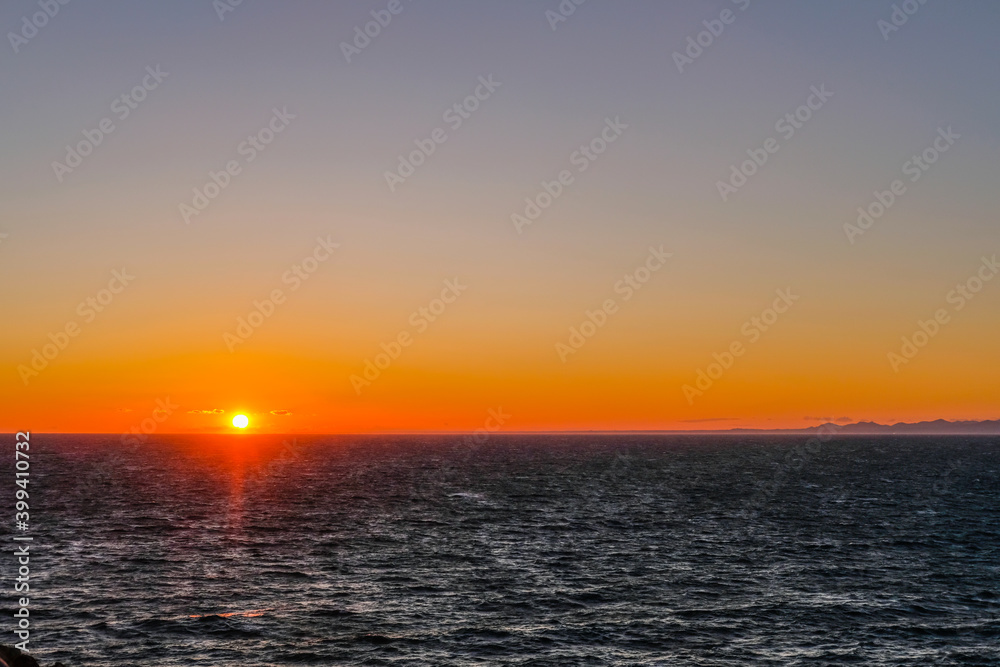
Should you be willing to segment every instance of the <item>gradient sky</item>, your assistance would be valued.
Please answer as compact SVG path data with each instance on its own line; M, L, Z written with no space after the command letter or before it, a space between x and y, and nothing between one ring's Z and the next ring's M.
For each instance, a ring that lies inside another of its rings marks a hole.
M838 418L876 421L996 418L1000 280L991 282L958 312L946 296L1000 249L997 233L1000 4L991 1L926 3L886 40L877 23L891 18L893 2L710 1L695 3L587 1L553 31L545 13L559 2L402 1L403 10L348 64L340 47L387 2L246 1L220 19L210 0L162 3L93 0L69 3L15 53L8 36L1 45L0 256L0 430L125 432L153 415L159 399L176 405L157 427L162 432L223 431L234 413L250 414L252 428L268 433L476 429L501 407L509 430L798 427ZM564 168L575 180L534 223L518 234L510 218ZM555 349L591 311L613 296L620 310L565 363ZM770 136L781 146L738 192L722 202L716 184ZM188 225L177 207L234 158L243 171ZM449 138L393 193L383 174L440 126ZM877 223L850 244L843 228L896 178L908 187ZM222 337L277 287L288 299L233 353ZM886 357L941 307L951 318L910 362L895 371ZM51 166L107 116L117 128L60 183ZM359 396L350 379L403 330L414 340ZM902 165L948 127L961 136L916 183L902 174ZM672 55L728 8L736 19L681 73ZM688 402L682 389L736 340L747 349L703 394ZM801 298L755 343L740 330L786 287ZM571 154L600 133L607 117L629 126L583 174L571 162ZM822 85L834 95L788 140L775 131L775 123ZM296 117L250 164L237 153L240 142L267 125L275 107ZM646 261L650 245L673 255L627 303L613 286ZM441 115L490 75L502 85L456 130ZM423 333L409 319L456 277L468 288ZM90 323L76 309L123 268L136 278ZM313 251L320 236L341 246L294 292L281 276ZM70 321L80 332L26 384L18 370ZM111 102L141 82L149 65L170 74L122 121ZM11 0L0 7L0 29L19 32L37 2Z

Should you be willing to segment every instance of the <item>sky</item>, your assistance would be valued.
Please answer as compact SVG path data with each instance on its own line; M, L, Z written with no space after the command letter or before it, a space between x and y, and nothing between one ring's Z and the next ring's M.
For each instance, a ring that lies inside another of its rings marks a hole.
M0 139L0 429L60 432L222 432L239 412L261 433L804 427L834 420L996 419L1000 289L996 213L1000 109L996 2L793 2L789 0L464 2L443 0L176 2L13 0L0 6L0 113L5 127Z

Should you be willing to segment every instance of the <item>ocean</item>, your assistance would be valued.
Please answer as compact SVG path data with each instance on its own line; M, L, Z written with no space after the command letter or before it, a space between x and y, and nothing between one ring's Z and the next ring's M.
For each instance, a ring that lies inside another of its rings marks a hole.
M30 463L31 653L45 665L60 659L70 667L106 666L463 665L1000 665L1000 437L853 437L819 440L801 436L491 435L482 442L458 436L152 436L144 443L123 443L120 436L32 434ZM8 555L0 558L6 594L2 643L13 644L14 523L3 528ZM14 468L12 456L0 485L14 519Z

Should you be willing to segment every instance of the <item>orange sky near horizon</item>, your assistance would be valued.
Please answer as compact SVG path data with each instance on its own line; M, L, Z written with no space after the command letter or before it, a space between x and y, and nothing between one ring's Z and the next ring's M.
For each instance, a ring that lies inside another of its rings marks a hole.
M476 430L504 411L503 431L800 428L830 421L996 420L1000 395L1000 286L996 226L1000 99L997 70L983 54L995 51L996 7L984 2L958 14L930 6L888 41L877 31L878 8L805 3L749 10L693 64L679 71L672 54L714 14L695 2L585 5L555 31L533 3L417 4L350 61L337 45L370 10L349 3L245 4L223 22L189 3L155 3L122 11L101 3L61 15L15 57L0 59L6 138L0 161L0 431L126 433L145 424L160 433L232 433L231 416L246 413L255 433L366 433ZM115 127L71 170L55 168L106 119ZM123 94L143 97L125 117L116 109ZM856 232L859 207L884 213ZM14 26L21 10L0 8Z

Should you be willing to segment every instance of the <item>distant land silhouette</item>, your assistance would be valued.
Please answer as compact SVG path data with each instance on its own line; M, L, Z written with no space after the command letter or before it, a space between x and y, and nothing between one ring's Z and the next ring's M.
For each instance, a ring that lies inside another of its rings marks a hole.
M816 433L823 429L825 433L835 428L837 435L1000 435L1000 420L959 421L938 420L913 423L900 422L893 424L881 424L869 421L843 424L828 422L819 426L796 429L758 429L750 428L663 430L634 430L616 431L610 430L562 431L558 433L593 434L616 434L624 433L647 434L798 434L808 435ZM510 433L532 433L511 431Z
M838 426L841 434L865 434L882 435L886 434L969 435L1000 435L1000 420L964 421L950 421L942 419L912 423L901 422L890 425L885 425L872 422L860 422ZM806 432L815 431L822 427L805 429Z
M741 433L815 433L821 429L828 430L835 427L839 435L992 435L1000 435L1000 420L966 421L939 420L910 423L881 424L869 421L844 424L827 423L820 426L801 429L778 429L774 430L754 429L731 429L724 432Z

